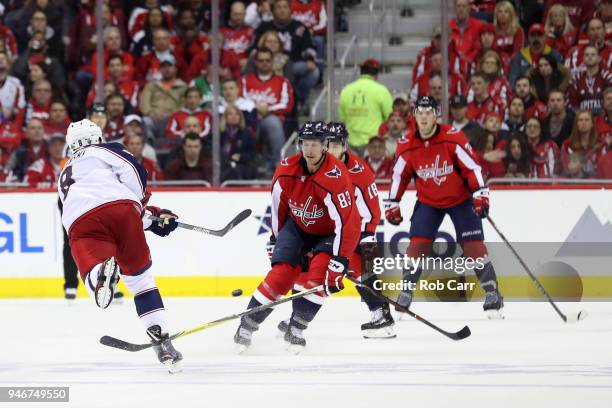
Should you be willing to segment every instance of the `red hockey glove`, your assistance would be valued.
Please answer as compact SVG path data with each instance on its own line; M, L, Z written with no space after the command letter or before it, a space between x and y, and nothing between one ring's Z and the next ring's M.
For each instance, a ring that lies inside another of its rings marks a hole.
M269 240L266 244L266 249L269 260L272 260L272 258L276 242L276 240L272 235Z
M346 274L349 262L347 258L339 256L335 256L329 261L325 277L324 285L324 289L327 295L330 295L338 292L345 288L342 281L344 274Z
M473 200L474 212L481 218L486 218L488 214L489 208L489 188L483 188L478 190L473 193Z
M146 210L156 217L161 218L161 221L153 221L151 225L147 229L157 235L164 237L168 235L177 228L178 225L176 221L177 215L166 209L162 209L158 207L152 206L147 206Z
M403 220L403 216L402 218L401 212L398 201L394 200L385 199L383 200L385 211L385 217L388 222L394 225L399 225Z

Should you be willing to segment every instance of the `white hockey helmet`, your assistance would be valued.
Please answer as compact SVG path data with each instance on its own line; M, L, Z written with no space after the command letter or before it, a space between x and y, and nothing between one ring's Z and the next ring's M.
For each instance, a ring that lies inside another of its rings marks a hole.
M86 146L93 144L99 144L103 142L102 131L98 125L88 119L84 119L77 122L73 122L69 125L66 136L66 141L68 145L73 153Z

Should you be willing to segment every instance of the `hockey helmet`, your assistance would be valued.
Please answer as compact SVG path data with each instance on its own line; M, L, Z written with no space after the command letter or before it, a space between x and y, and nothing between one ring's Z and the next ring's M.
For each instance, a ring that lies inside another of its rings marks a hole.
M429 96L422 96L417 99L414 108L415 113L417 110L424 109L432 109L436 114L438 111L438 104L433 97Z
M84 147L94 144L99 144L103 142L102 132L99 126L87 118L82 120L77 122L73 122L69 125L66 136L66 142L73 153Z
M330 135L330 141L340 143L346 143L348 138L348 133L346 128L344 124L339 122L329 122L327 125L328 132Z

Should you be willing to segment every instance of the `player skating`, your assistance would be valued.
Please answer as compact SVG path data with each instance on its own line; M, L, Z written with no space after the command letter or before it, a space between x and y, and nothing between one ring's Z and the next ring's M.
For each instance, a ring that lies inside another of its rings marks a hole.
M369 271L361 271L362 264L369 265L371 260L376 256L377 248L375 232L380 220L381 213L378 196L378 192L373 173L361 158L348 150L348 134L344 124L332 122L326 125L330 134L328 153L339 159L347 168L349 177L353 185L353 197L361 219L361 232L360 243L351 261L349 273L358 279L365 272L367 278L362 282L371 286L376 277ZM382 301L363 288L357 286L357 290L373 315L371 321L361 325L362 335L366 338L395 338L394 321L389 309L388 303ZM300 279L294 287L294 292L304 290L304 279L307 274L300 274ZM288 327L289 319L279 322L278 329L284 334Z
M302 332L314 318L324 301L324 297L343 289L342 279L359 240L359 214L353 203L353 188L345 166L342 162L326 152L329 135L323 122L307 122L298 133L299 153L283 160L276 169L272 185L272 235L268 248L272 252L271 269L264 280L255 291L249 303L248 308L270 303L287 293L293 287L299 276L303 257L308 253L312 253L304 285L307 289L323 285L324 291L309 295L294 301L292 315L284 338L290 348L299 351L306 343ZM273 310L269 309L242 319L234 338L240 352L251 346L252 335Z
M69 124L66 140L72 152L72 157L66 164L58 180L58 190L64 209L61 221L68 232L71 250L85 287L100 308L107 308L111 302L120 275L128 289L133 293L136 310L159 359L172 372L180 371L181 353L175 350L168 336L168 323L162 300L151 272L151 257L144 233L145 229L165 237L177 227L176 216L170 211L146 205L150 195L146 190L147 172L120 143L103 143L101 129L89 119ZM142 219L144 209L164 219L162 223Z
M436 123L437 105L433 98L425 96L418 99L414 111L417 124L417 131L398 144L389 197L385 202L385 214L387 221L394 225L399 225L402 221L399 203L408 184L415 178L417 198L410 221L410 243L407 250L408 256L415 258L429 254L433 240L446 214L450 216L455 228L457 242L461 244L464 256L475 259L484 257L484 267L474 270L486 295L483 308L490 318L502 317L503 299L499 291L495 272L492 264L487 258L487 250L483 242L484 238L481 218L486 217L489 209L489 191L464 133L446 125ZM408 307L412 300L412 293L407 291L400 294L399 302ZM421 267L408 276L408 280L417 283L422 272Z

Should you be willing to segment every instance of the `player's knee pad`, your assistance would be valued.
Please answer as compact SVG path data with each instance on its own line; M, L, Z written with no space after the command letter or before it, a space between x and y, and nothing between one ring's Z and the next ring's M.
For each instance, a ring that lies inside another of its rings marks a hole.
M287 263L275 263L272 268L262 283L258 287L256 291L256 296L261 295L267 299L258 299L263 305L266 300L272 301L286 294L292 287L298 278L301 269L299 267L295 267Z
M430 255L433 239L424 237L411 237L410 242L406 251L406 255L413 258L426 257Z

